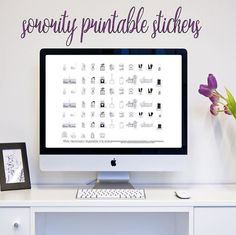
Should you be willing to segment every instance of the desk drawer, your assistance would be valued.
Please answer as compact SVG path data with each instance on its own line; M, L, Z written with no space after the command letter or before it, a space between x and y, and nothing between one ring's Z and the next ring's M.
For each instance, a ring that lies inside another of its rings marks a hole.
M6 235L16 235L14 234L21 235L30 235L30 209L28 208L0 208L0 233Z
M236 233L236 207L200 207L194 209L194 235L235 235Z

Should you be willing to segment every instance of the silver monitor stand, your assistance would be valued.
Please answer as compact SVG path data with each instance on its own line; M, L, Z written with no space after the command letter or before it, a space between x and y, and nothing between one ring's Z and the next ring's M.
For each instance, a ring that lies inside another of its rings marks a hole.
M133 185L129 182L129 173L127 172L98 172L97 175L97 181L94 187L94 189L134 189Z

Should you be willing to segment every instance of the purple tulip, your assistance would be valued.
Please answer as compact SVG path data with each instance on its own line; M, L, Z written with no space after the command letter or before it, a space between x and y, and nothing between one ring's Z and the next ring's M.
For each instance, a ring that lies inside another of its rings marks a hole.
M228 115L232 115L232 113L229 109L227 105L224 105L224 113Z
M208 85L201 84L199 88L198 92L203 95L210 98L215 95L214 92L217 87L217 82L215 77L213 76L215 75L209 74L208 77ZM215 98L213 98L214 100L215 101ZM215 103L215 102L211 101L214 103Z
M236 120L236 106L235 99L227 88L226 89L227 96L225 97L220 94L216 89L217 89L217 81L214 75L213 74L209 74L207 78L207 84L200 84L198 92L202 95L209 98L211 102L210 109L211 114L215 116L218 115L219 112L223 112L228 115L233 115Z
M210 109L211 114L215 116L217 115L219 110L219 106L215 104L211 104Z
M218 103L220 98L219 95L214 94L210 97L209 98L213 104L217 104Z

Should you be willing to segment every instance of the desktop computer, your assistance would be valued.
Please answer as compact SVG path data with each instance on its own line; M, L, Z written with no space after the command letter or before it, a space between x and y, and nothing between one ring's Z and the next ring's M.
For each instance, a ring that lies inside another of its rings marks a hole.
M114 186L128 181L129 171L171 171L181 168L187 160L187 51L183 49L129 49L119 48L111 49L107 48L97 49L41 49L40 54L40 168L45 171L97 171L101 188L103 182L115 182Z

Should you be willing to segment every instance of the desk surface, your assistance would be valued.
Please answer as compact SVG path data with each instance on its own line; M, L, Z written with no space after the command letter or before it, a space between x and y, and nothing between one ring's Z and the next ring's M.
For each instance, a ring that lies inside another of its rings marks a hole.
M146 193L146 200L81 200L75 199L77 188L77 186L34 186L29 190L20 190L0 192L0 206L4 207L11 206L77 206L129 206L181 206L185 207L190 206L236 206L236 184L232 184L214 185L160 185L144 186ZM178 199L175 195L175 190L184 190L189 191L191 195L191 199Z

